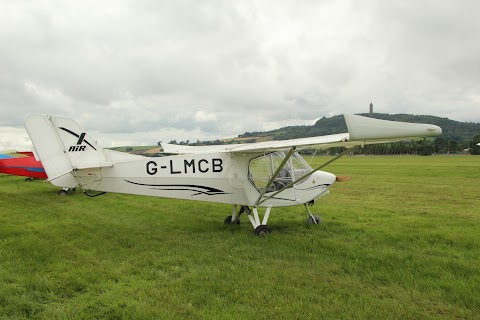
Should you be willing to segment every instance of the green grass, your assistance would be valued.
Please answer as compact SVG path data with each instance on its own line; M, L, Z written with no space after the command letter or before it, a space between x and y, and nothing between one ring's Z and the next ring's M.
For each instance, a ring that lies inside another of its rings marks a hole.
M269 224L274 233L262 238L254 236L251 225L244 216L241 226L225 226L222 221L232 209L227 205L114 194L89 199L80 193L70 196L58 196L55 187L41 181L25 182L22 177L0 176L0 319L252 319L479 319L480 310L480 157L469 156L435 157L344 157L326 168L337 175L353 175L352 181L334 184L330 193L312 208L325 222L318 226L305 226L306 215L302 206L272 209ZM313 166L327 159L316 157Z

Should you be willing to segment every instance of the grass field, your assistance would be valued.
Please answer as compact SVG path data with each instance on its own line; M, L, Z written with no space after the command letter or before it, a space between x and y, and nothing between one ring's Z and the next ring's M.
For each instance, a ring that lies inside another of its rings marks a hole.
M227 205L112 194L91 199L79 193L69 196L56 195L57 188L41 181L25 182L23 178L0 175L0 319L340 319L480 319L480 157L468 156L434 157L344 157L326 168L332 173L353 175L352 181L334 184L330 194L312 208L323 217L324 224L308 227L303 206L273 209L268 223L274 232L266 237L254 237L252 226L244 216L241 226L224 226L223 221L232 209ZM319 164L327 158L314 158L314 164Z

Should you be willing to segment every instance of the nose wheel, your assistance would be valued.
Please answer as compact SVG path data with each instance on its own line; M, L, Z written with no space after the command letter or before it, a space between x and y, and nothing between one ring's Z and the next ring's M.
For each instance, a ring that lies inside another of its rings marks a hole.
M317 215L313 215L310 210L309 207L309 205L305 203L304 205L307 211L308 215L308 217L306 221L307 225L317 225L323 222L321 218Z

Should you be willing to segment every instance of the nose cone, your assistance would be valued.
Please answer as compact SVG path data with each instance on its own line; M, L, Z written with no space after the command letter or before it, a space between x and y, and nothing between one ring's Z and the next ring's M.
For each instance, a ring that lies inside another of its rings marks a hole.
M334 174L327 172L322 171L318 171L313 174L314 177L313 182L313 183L317 185L326 185L330 186L332 184L336 181L336 177Z

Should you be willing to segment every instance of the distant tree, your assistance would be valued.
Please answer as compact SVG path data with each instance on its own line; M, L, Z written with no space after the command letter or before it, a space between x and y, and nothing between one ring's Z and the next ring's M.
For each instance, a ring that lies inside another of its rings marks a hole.
M173 140L168 143L170 144L178 144L176 140Z
M429 156L433 154L434 152L434 146L432 142L426 139L419 141L419 145L417 151L418 149L418 154L424 156Z
M131 147L127 147L126 150L128 152L132 152L133 150L133 148Z
M250 137L254 135L250 132L245 132L244 134L240 135L238 135L239 138L246 137Z

